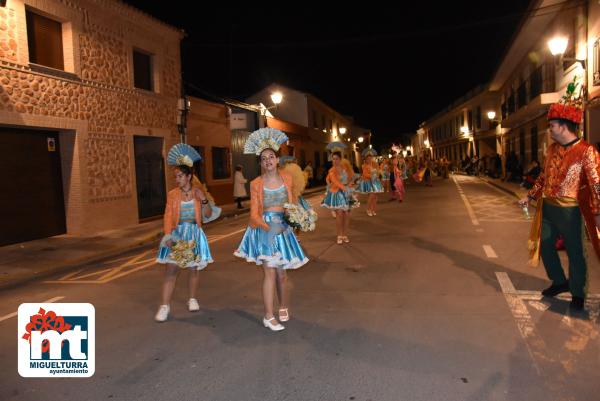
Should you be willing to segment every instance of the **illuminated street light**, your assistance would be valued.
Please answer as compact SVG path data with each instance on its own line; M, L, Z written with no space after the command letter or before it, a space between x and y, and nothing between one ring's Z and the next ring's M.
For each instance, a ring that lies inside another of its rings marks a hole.
M556 56L557 55L563 55L566 50L568 43L568 38L564 37L556 37L548 41L548 46L552 55Z
M280 104L282 102L283 96L281 92L273 92L275 93L271 94L271 98L272 102L276 105Z
M363 138L362 136L358 138L358 142L361 143L364 141L364 136Z

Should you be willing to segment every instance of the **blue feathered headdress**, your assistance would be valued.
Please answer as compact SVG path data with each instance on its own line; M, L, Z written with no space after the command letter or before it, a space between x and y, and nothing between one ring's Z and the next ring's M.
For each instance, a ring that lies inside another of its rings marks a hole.
M347 148L347 145L341 142L337 141L329 143L326 147L326 149L333 153L333 152L338 151L342 151Z
M371 147L366 147L361 153L362 157L364 158L368 156L369 155L373 156L377 156L377 152Z
M201 160L200 154L192 147L184 143L180 143L175 145L169 150L167 158L167 163L172 166L185 165L189 167L193 167L194 163Z
M268 128L262 128L252 132L246 141L244 148L244 154L254 154L258 156L263 151L266 149L272 149L277 152L282 144L288 141L288 138L286 134L279 130L270 127Z

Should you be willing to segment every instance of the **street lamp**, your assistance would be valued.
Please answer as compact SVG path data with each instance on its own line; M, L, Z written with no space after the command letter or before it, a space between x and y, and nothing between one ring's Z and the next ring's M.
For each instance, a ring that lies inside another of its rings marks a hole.
M270 95L272 101L274 105L269 107L267 107L262 103L261 103L257 106L259 109L264 121L264 126L267 126L267 112L272 109L277 108L282 101L283 100L283 96L281 92L275 92Z
M500 119L496 119L496 112L492 110L487 112L487 116L490 121L492 124L492 128L496 128L496 126L500 123Z
M548 43L547 43L551 53L553 56L560 55L564 54L568 45L568 38L562 37L555 37L548 41Z
M358 138L358 142L361 143L364 141L364 137L361 136Z
M548 47L550 51L553 56L559 56L561 61L564 63L567 62L579 62L584 70L586 67L586 62L585 57L581 58L567 58L563 57L568 45L568 38L560 36L558 36L551 39L547 42ZM587 82L586 85L587 88Z
M283 96L281 92L273 92L275 93L271 94L271 99L275 106L276 107L282 102Z
M342 135L344 135L347 131L348 130L344 127L340 127L339 129L339 133Z

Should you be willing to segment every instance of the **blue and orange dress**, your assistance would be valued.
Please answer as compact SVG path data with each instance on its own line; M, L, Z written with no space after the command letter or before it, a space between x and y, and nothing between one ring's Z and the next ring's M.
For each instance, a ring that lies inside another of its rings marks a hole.
M378 176L378 169L373 165L364 164L361 166L362 170L362 174L357 187L357 192L362 193L379 193L384 192L383 186Z
M350 185L353 172L343 167L341 173L333 166L329 171L327 177L326 176L327 188L326 194L321 204L322 207L334 210L338 210L347 211L354 207L358 207L358 202L352 202L353 198L352 189Z
M257 178L250 183L251 194L250 221L242 239L234 255L256 264L279 269L297 269L309 261L300 245L292 228L284 221L284 212L263 210L274 207L282 207L287 203L294 203L291 187L292 179L290 175L284 172L280 172L284 184L278 188L274 189L265 188L261 177Z
M166 238L170 238L174 242L179 240L190 241L194 240L194 260L186 265L185 268L200 270L204 269L207 265L213 262L207 239L201 227L202 223L201 210L201 202L195 198L189 201L183 201L181 191L179 188L171 190L168 194L164 217L164 231ZM161 264L176 264L176 261L170 257L171 249L162 240L156 261Z

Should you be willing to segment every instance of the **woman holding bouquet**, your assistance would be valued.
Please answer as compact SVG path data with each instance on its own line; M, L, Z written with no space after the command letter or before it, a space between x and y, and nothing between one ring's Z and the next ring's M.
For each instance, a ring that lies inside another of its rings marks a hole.
M158 322L166 321L170 312L170 303L179 271L183 268L190 270L188 310L194 312L199 310L199 305L196 299L196 293L199 277L199 271L205 268L208 264L213 262L207 239L201 227L204 209L204 218L211 217L212 208L201 206L209 204L206 195L200 188L193 186L193 164L201 159L200 155L191 147L185 144L178 144L171 148L168 155L168 164L174 166L175 181L178 187L168 193L164 217L164 236L158 252L157 263L166 264L165 275L162 288L161 304L154 318Z
M377 163L372 159L377 155L376 151L371 148L366 148L362 153L364 160L362 167L362 174L358 186L357 192L366 194L368 195L367 206L367 216L375 216L376 214L375 210L377 202L377 193L383 192L383 187L378 177Z
M278 170L279 159L277 153L281 144L286 142L288 138L283 132L270 128L263 128L251 133L245 145L244 154L256 154L259 158L262 174L250 183L250 218L249 225L234 255L263 267L264 278L262 288L265 313L263 319L263 325L273 331L279 331L285 328L279 323L287 321L291 318L288 310L289 298L286 286L286 270L299 268L309 261L297 240L291 227L286 223L284 214L285 210L284 205L288 203L297 203L292 191L292 176ZM279 301L278 321L275 317L273 307L276 290Z
M356 207L351 189L351 180L354 174L351 168L346 164L342 162L342 156L341 151L336 149L332 153L332 160L333 166L329 171L327 177L328 185L326 195L321 204L321 206L329 209L335 212L336 217L337 245L350 242L347 234L349 226L349 213L352 207Z

